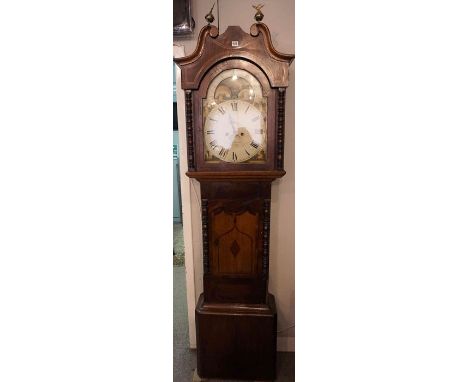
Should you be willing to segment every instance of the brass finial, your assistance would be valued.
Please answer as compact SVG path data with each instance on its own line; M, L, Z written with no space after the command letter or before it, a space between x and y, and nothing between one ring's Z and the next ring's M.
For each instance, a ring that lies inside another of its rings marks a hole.
M214 7L215 3L213 3L213 5L210 11L206 16L205 14L205 18L209 25L210 24L215 20L213 19L215 19L212 13L212 11Z
M254 17L257 22L261 22L264 16L264 15L261 10L262 7L264 7L264 4L260 4L258 5L252 5L253 8L257 11Z

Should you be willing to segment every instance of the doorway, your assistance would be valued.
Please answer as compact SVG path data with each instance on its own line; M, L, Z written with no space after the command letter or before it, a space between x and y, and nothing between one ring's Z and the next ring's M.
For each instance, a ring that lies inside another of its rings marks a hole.
M190 186L189 179L184 175L187 170L185 127L185 113L184 96L180 86L180 71L173 63L173 181L173 349L174 381L186 381L191 380L196 366L196 353L194 349L196 345L194 312L195 308L195 294L192 237L192 224L190 200ZM174 45L174 57L184 56L184 47Z
M184 266L185 262L184 260L185 254L184 247L183 230L182 211L180 175L180 163L179 136L177 108L176 79L176 73L175 64L173 64L173 266Z
M191 199L198 200L192 193L194 186L185 174L188 170L187 155L187 148L185 124L185 96L180 84L181 76L180 70L177 66L173 64L173 77L175 80L173 83L173 104L176 108L174 118L177 123L177 133L173 132L178 138L178 173L180 204L181 206L180 225L174 227L174 246L173 257L176 252L176 248L180 248L183 244L183 256L175 259L174 271L180 273L180 277L184 279L186 288L186 294L183 298L186 304L188 320L189 347L194 350L196 346L195 323L196 288L195 277L194 260L195 254L193 237L198 238L200 232L198 225L194 226L192 216L192 203ZM184 46L173 44L173 57L181 57L185 56L185 51ZM198 239L195 243L197 247L197 260L201 260L200 240Z

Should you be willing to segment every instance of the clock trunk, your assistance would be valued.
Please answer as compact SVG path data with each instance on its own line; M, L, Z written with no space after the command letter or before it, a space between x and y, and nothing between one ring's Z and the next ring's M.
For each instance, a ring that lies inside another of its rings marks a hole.
M240 303L265 304L268 290L269 228L271 188L271 181L208 181L201 181L202 210L204 259L204 290L206 302L229 303L235 302Z

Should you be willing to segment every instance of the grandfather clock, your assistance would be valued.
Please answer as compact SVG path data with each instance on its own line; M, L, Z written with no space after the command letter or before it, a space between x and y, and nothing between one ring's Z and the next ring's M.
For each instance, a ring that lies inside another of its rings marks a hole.
M285 174L283 167L285 107L285 90L288 85L288 69L295 55L279 53L273 46L268 27L261 22L258 9L255 22L247 34L239 26L230 26L220 36L217 28L210 24L214 19L207 16L208 24L200 31L196 49L191 55L174 60L181 70L182 88L185 92L188 168L186 175L200 181L202 218L204 289L196 306L197 372L203 378L274 380L276 375L276 350L277 316L274 296L268 293L271 182Z

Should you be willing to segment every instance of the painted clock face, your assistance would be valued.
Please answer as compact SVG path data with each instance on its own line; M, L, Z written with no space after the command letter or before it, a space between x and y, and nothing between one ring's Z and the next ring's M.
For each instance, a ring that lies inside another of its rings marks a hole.
M265 162L266 158L267 127L266 122L266 99L263 95L260 83L256 78L245 70L237 69L230 69L222 72L212 80L207 92L207 96L203 104L205 161L220 161L234 163L257 163Z

